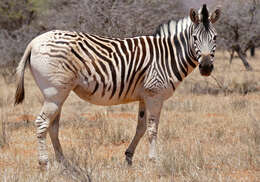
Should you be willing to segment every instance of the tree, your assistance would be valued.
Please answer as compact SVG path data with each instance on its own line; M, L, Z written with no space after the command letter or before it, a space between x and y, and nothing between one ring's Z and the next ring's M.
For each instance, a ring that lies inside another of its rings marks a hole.
M260 28L259 5L259 0L221 0L219 1L205 0L123 0L57 0L53 1L49 0L0 0L0 65L15 61L19 61L27 43L36 36L42 33L50 30L57 29L86 32L99 35L111 37L127 37L145 35L152 35L160 24L165 23L171 19L176 20L183 17L188 16L190 8L199 8L203 3L207 3L211 10L219 3L222 7L222 15L216 27L219 34L218 43L218 48L235 52L240 56L247 69L252 69L247 61L245 52L253 46L259 47Z
M227 0L222 1L222 17L220 18L219 25L216 27L219 34L219 44L222 48L231 52L230 61L231 64L235 52L242 61L244 65L247 70L252 70L252 68L248 62L246 55L246 51L254 47L260 47L260 23L259 0L250 0L246 2L243 0L237 0L233 1Z
M174 1L168 0L89 0L57 0L53 1L47 0L0 0L0 66L14 61L18 63L28 42L38 35L47 31L55 29L79 31L110 37L120 37L118 38L142 35L152 35L155 31L156 27L165 22L171 19L176 19L184 15L182 14L188 15L188 11L183 11L181 15L180 8L182 7L181 0Z

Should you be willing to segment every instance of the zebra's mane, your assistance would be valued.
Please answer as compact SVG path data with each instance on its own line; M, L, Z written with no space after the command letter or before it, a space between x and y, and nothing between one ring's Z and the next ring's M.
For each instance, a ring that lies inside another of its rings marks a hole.
M167 37L173 36L181 32L191 25L191 21L189 17L186 17L177 21L173 20L168 21L168 23L163 24L159 25L154 34L154 36Z
M205 28L207 31L209 28L209 13L207 9L206 4L203 4L203 6L200 12L202 13L200 13L202 16L202 21Z

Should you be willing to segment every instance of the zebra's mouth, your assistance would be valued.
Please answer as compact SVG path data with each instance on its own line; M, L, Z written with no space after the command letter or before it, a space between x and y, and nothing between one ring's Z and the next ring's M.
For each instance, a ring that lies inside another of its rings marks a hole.
M203 56L201 61L199 65L199 69L202 76L209 76L213 70L214 68L213 62L211 60L209 56Z
M206 77L211 75L211 72L204 72L200 71L201 75Z

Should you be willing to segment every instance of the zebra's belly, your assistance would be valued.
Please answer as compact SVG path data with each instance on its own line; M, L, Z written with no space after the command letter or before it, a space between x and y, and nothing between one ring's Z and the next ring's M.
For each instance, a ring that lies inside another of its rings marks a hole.
M99 86L99 87L95 93L93 95L93 87L90 87L88 88L78 85L73 90L80 98L90 103L97 105L101 105L105 106L114 105L124 104L126 103L138 101L139 99L137 96L133 95L126 97L122 94L120 98L119 96L118 93L118 89L115 93L111 98L112 92L110 91L106 91L108 90L103 91L103 86Z

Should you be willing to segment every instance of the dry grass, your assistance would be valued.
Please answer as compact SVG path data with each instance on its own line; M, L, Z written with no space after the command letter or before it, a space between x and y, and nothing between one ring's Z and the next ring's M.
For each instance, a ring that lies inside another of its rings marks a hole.
M42 100L41 95L30 75L26 72L26 98L24 104L16 107L12 106L15 87L14 82L7 82L2 77L0 81L0 115L0 181L90 181L95 182L111 181L115 182L128 181L180 181L209 182L213 181L236 182L257 182L260 178L260 97L259 91L260 87L260 61L259 63L260 54L258 50L255 60L251 58L250 62L255 71L249 72L245 71L239 60L234 60L232 65L228 65L228 53L218 52L213 77L205 78L201 77L196 69L178 89L174 96L165 103L160 122L158 143L159 153L159 158L156 164L149 162L147 157L148 143L145 136L137 148L132 167L128 167L124 161L124 152L135 132L137 103L127 105L108 107L95 106L81 100L72 93L63 108L60 130L60 138L64 153L69 162L66 167L60 165L55 162L53 150L48 137L48 147L50 159L50 168L45 172L38 170L35 129L33 122L41 107Z

